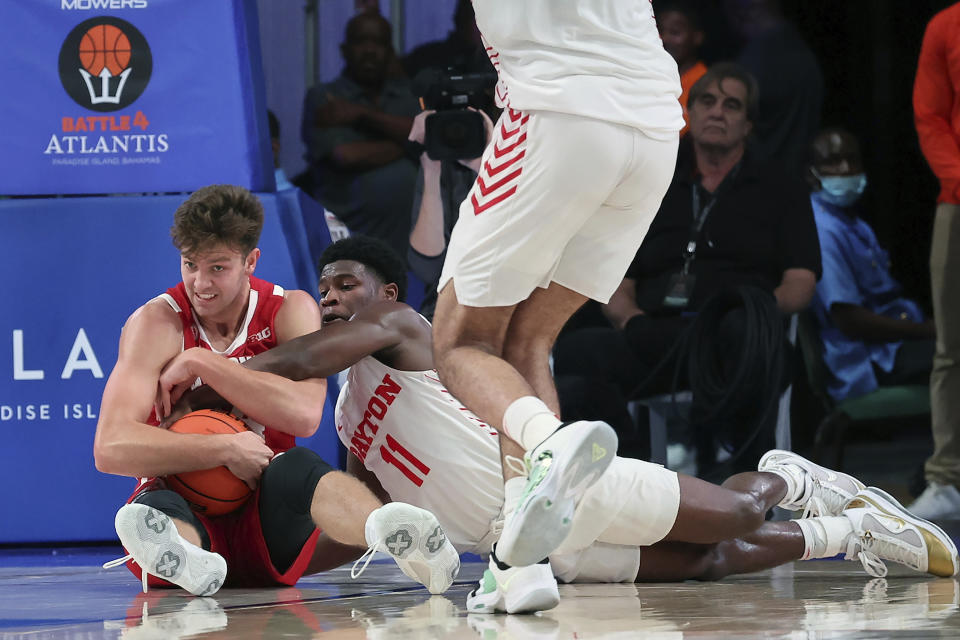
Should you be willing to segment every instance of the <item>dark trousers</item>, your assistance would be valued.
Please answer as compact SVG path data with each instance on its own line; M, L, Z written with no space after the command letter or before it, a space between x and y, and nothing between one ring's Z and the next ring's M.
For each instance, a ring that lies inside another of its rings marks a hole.
M554 350L554 368L564 420L605 419L619 432L623 454L648 454L648 430L635 428L626 410L627 400L661 394L688 388L689 380L686 360L678 367L683 337L692 322L691 318L679 316L638 316L630 321L624 331L596 327L578 330L561 336ZM695 396L690 413L696 424L699 416L711 416L694 430L701 470L715 467L713 460L718 440L735 449L756 431L751 443L723 473L754 469L761 455L773 445L777 415L775 409L760 424L760 399L744 404L729 414L712 416L712 407L702 405ZM743 356L744 317L741 309L734 309L724 315L716 330L714 342L709 347L721 370L733 369ZM785 365L781 372L758 372L758 375L779 377L778 389L785 389L789 382L789 358L785 358ZM752 386L761 387L761 380L745 380L745 388L732 391L748 395ZM792 346L783 342L784 355L792 351Z

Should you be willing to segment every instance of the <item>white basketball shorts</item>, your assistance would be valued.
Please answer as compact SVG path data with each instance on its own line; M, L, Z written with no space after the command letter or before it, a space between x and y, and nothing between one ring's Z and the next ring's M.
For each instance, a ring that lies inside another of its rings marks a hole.
M497 122L491 144L485 150L476 182L462 205L448 246L438 291L453 279L459 304L478 307L514 305L527 298L535 289L555 282L601 302L606 302L620 284L656 213L674 173L678 140L654 140L635 128L593 119L545 111L524 112L506 109Z
M607 470L585 493L577 506L570 532L562 544L556 549L556 553L562 554L586 548L596 541L609 544L639 547L652 545L664 538L672 528L677 518L680 501L679 479L676 473L659 465L636 459L616 457Z

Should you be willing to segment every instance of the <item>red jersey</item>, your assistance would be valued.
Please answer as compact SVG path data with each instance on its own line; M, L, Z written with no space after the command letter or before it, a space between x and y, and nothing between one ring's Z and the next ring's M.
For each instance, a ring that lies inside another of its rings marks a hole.
M181 319L183 334L183 350L198 346L232 359L242 362L277 345L276 332L274 325L276 316L284 300L284 289L278 285L250 276L250 294L246 316L233 342L222 351L212 347L202 327L195 317L182 282L158 296L171 306ZM266 443L276 454L296 446L294 436L265 427L263 433ZM257 425L247 420L251 427L256 429Z
M295 584L306 570L312 557L320 531L316 529L304 544L297 557L285 571L281 572L273 566L263 534L259 516L260 491L259 486L248 501L237 511L213 518L200 513L195 513L210 537L211 551L222 554L229 568L226 585L254 587ZM171 306L181 319L183 331L183 349L200 347L242 362L277 345L275 326L275 318L284 300L284 288L251 276L250 281L251 288L246 316L234 341L224 351L214 349L194 316L182 282L158 297ZM262 434L268 446L277 454L295 446L295 436L265 427ZM131 502L142 492L164 487L161 479L143 479L127 503ZM152 586L172 586L161 578L150 574L147 583ZM134 560L130 560L125 564L131 572L139 578L142 572ZM247 419L247 424L255 430L259 425Z

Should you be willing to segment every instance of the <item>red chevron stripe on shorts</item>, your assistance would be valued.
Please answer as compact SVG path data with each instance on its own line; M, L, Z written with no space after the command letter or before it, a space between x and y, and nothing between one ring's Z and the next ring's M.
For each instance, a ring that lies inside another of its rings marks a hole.
M470 200L476 216L512 196L517 191L519 180L523 170L522 161L526 154L525 144L527 140L526 125L530 117L517 110L508 109L502 118L493 147L493 152L484 162L471 194Z

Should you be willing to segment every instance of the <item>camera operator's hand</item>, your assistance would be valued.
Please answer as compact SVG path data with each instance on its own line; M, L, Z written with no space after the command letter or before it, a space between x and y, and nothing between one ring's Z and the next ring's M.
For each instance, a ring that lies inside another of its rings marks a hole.
M425 141L425 122L427 117L436 112L433 110L424 110L415 117L407 139L422 145Z
M469 110L477 112L482 116L484 123L486 145L489 145L492 138L493 137L494 125L490 118L484 111L476 109L472 107L468 107ZM474 171L475 173L479 173L481 162L481 157L470 159L463 159L459 160L460 163Z
M426 121L427 117L435 113L435 110L424 110L415 117L407 140L423 145L425 141L425 135ZM420 155L421 166L428 172L433 169L439 174L440 162L432 160L424 150Z

